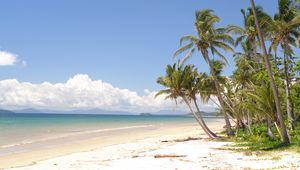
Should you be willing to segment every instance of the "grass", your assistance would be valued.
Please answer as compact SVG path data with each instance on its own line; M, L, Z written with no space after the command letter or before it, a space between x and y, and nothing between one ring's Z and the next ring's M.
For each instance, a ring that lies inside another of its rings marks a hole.
M289 151L296 152L300 153L300 123L299 123L295 126L295 130L291 131L289 131L289 133L291 137L291 144L288 146L284 146L280 140L280 136L279 135L276 131L276 129L272 129L276 137L275 139L270 138L267 134L267 128L265 124L262 124L254 125L251 127L253 134L251 135L245 130L244 129L240 129L239 133L234 137L230 139L236 142L236 144L232 146L236 147L231 149L238 151ZM226 132L221 132L224 133Z

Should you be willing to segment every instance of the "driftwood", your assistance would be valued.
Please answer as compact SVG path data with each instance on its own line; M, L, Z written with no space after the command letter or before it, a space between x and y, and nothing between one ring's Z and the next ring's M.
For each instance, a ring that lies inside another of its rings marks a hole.
M154 158L174 158L185 157L188 155L179 155L169 154L167 155L155 155Z
M198 138L188 137L189 138L181 139L170 140L166 140L160 141L164 143L167 142L182 142L194 140L199 140L202 138Z

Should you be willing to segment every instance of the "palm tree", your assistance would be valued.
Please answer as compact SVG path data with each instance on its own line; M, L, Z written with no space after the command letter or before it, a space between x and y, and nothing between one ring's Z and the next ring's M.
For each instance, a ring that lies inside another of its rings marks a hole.
M268 135L272 138L274 138L274 135L272 131L272 122L275 122L276 126L277 127L278 127L276 123L276 109L273 97L272 96L272 91L270 86L267 82L264 86L260 86L254 85L252 90L248 92L247 93L247 97L255 101L256 103L254 106L252 102L246 102L246 108L256 115L261 119L265 119L267 120L268 130Z
M258 34L260 45L263 52L263 55L265 63L269 78L271 87L272 89L274 99L276 108L277 118L279 122L280 127L280 131L284 146L290 144L289 136L285 125L284 122L283 116L281 112L280 103L278 94L278 90L274 80L273 74L271 66L263 37L262 34L259 23L255 8L254 0L250 0L251 6L253 12L254 20L255 18L255 23Z
M200 114L201 113L197 104L195 95L197 92L195 85L195 83L197 75L197 70L193 68L195 67L193 66L185 66L183 69L183 66L174 64L173 66L169 65L167 66L166 71L166 76L158 78L157 82L167 88L166 89L159 91L156 95L156 97L160 95L165 94L167 95L165 99L174 99L177 104L177 100L180 96L185 103L188 107L190 111L199 124L207 135L211 138L215 138L218 136L215 134L208 128ZM192 100L195 103L198 111L198 115L195 111L194 113L193 107L190 101Z
M234 56L236 64L236 69L231 77L233 81L236 86L235 88L235 92L232 99L237 98L238 98L235 103L237 111L236 115L239 119L239 123L240 122L245 126L246 126L250 134L252 134L251 127L252 118L251 118L249 110L245 109L244 107L244 103L247 99L245 95L245 91L249 90L253 81L253 75L255 74L257 67L258 63L254 63L252 55L253 54L252 50L252 47L250 43L242 42L244 43L241 43L243 51L244 52L239 52L234 54ZM243 119L247 119L247 123L243 123ZM253 104L255 103L251 100L247 102L249 102Z
M258 63L255 63L252 59L251 54L252 54L251 50L251 46L247 43L242 43L242 46L243 52L239 52L235 53L233 57L234 57L236 64L236 69L233 73L232 77L241 89L245 88L252 80L252 77L255 72L258 71L256 66L257 66Z
M203 86L202 85L207 76L206 74L202 73L198 75L197 69L194 69L194 66L192 66L188 65L184 68L188 70L186 73L186 74L190 74L185 87L186 92L186 96L189 101L193 101L194 104L197 110L199 120L200 120L203 126L204 130L208 132L213 138L216 138L218 136L210 130L207 126L203 119L200 109L197 103L197 99L196 95L199 94L200 94L201 98L202 98L206 97L201 92Z
M233 131L232 131L230 122L228 116L226 112L226 107L222 97L222 90L216 77L216 74L213 68L213 64L211 59L209 56L209 49L213 55L217 55L227 62L225 56L218 50L220 49L233 52L233 49L227 44L233 44L234 42L231 36L226 33L226 28L215 28L215 23L219 22L220 18L212 13L212 10L202 10L196 12L196 20L195 25L198 36L188 35L183 36L180 40L181 46L184 41L188 41L188 43L175 52L174 56L177 56L183 52L188 51L186 55L182 61L185 62L196 50L200 51L201 55L208 64L210 68L210 72L213 78L214 83L217 93L217 97L219 102L221 106L222 112L223 112L227 130L227 135L230 136L234 135Z
M246 9L248 10L241 9L241 12L243 16L243 27L236 26L234 25L230 25L227 27L227 31L234 34L238 35L235 42L235 46L239 45L240 44L246 44L249 48L250 59L251 58L253 58L258 61L260 59L257 55L257 44L256 46L257 38L257 32L255 28L255 24L252 11L251 8ZM270 16L263 11L262 7L257 6L259 7L256 7L257 14L260 19L260 25L263 30L268 30L269 28L269 24L272 20Z
M272 44L271 46L275 52L280 44L284 52L284 71L285 81L286 103L286 109L289 122L292 129L293 127L292 107L291 103L290 90L291 83L290 79L291 76L289 72L292 70L289 65L290 58L293 54L293 50L291 46L297 47L296 43L299 37L300 20L300 16L298 16L298 10L293 1L289 0L279 0L278 5L279 9L277 14L275 14L273 23L272 24Z
M291 96L293 100L292 100L294 105L293 110L294 108L294 117L295 121L300 120L300 82L299 80L294 84L292 85L291 92ZM300 59L299 62L300 64Z

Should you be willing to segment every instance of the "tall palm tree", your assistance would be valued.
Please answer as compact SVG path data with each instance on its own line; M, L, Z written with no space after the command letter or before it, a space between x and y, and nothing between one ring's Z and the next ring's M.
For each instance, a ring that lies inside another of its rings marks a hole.
M186 61L196 50L200 51L202 56L209 66L211 75L212 75L215 87L216 87L217 95L218 100L221 106L222 112L223 112L227 130L227 135L231 136L235 134L232 131L230 122L225 108L226 108L224 101L223 102L222 90L216 77L216 74L213 68L212 60L209 56L209 49L212 55L217 55L227 62L225 56L218 50L220 49L233 52L233 50L228 43L233 44L234 42L231 36L226 33L226 28L215 28L215 24L221 20L218 16L214 15L212 10L202 10L196 12L196 18L195 25L198 36L188 35L183 36L180 40L181 46L184 41L188 41L188 43L175 52L174 56L177 56L183 52L188 51L182 61Z
M262 34L259 23L258 18L256 13L254 0L250 0L250 2L253 14L255 21L256 28L258 33L259 40L263 54L264 59L270 82L270 83L272 90L276 108L277 118L279 122L280 127L280 131L282 139L284 145L286 145L290 144L289 136L285 125L284 122L283 116L281 112L280 103L278 94L278 90L274 80L273 74L271 66L265 44L263 35Z
M299 11L295 5L292 0L278 0L278 7L279 9L277 14L275 14L273 23L272 24L272 47L275 52L280 44L284 52L284 73L285 81L286 103L286 109L289 122L292 129L293 127L292 119L293 121L292 113L292 109L290 93L291 83L290 79L291 79L290 71L292 70L289 65L291 58L290 58L293 54L292 46L297 47L297 42L299 38L300 18L298 15Z
M240 44L246 44L249 48L249 50L250 58L254 58L255 60L259 60L258 56L257 55L257 32L255 28L255 24L253 14L251 8L246 9L248 10L241 9L241 12L243 16L243 27L241 27L234 25L230 25L227 27L227 31L234 34L238 35L235 42L235 46L239 45ZM271 18L268 14L263 11L262 7L257 6L259 7L256 7L257 14L260 19L260 23L261 29L265 30L266 33L269 28L269 23L270 23L272 19Z
M211 138L215 138L218 136L212 132L207 126L200 114L201 113L197 104L195 94L197 91L195 86L195 82L197 78L197 70L193 68L195 67L193 66L185 66L183 69L183 66L174 64L173 66L169 65L167 66L166 71L166 76L158 78L157 83L158 83L166 87L166 89L160 91L155 95L158 96L163 94L167 94L166 99L173 99L177 102L178 97L179 98L183 98L182 99L188 107L190 111L199 124L207 135ZM198 115L194 110L191 101L192 99L194 103L195 103L198 111Z

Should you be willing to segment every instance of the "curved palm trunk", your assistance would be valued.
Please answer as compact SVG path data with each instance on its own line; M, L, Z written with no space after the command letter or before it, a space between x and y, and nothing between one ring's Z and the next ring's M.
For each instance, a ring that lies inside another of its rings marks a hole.
M213 139L217 137L213 136L209 131L206 130L208 129L204 128L204 126L201 121L193 110L191 105L188 100L187 100L185 96L182 96L183 99L186 104L193 115L194 117L197 121L204 131L209 137Z
M285 84L286 100L286 107L288 120L290 128L293 129L293 123L292 110L290 99L290 86L289 73L288 56L286 52L287 50L287 43L285 39L285 46L284 44L285 49L283 50L285 50L284 55L284 68L285 80Z
M203 118L198 105L196 101L197 100L193 100L194 104L195 105L199 116L199 120L202 122L203 126L204 129L205 127L206 131L207 131L215 138L219 137L215 134L215 133L210 130L203 119Z
M227 135L230 136L234 136L234 132L232 130L228 115L226 111L225 103L221 95L221 91L218 81L216 77L216 75L213 69L213 65L210 59L209 58L207 53L204 53L204 54L207 59L207 61L209 65L211 74L212 74L213 79L217 93L217 97L221 106L221 109L223 113L225 122L226 124Z
M266 67L268 73L273 94L276 107L277 118L279 122L280 126L280 132L284 146L290 144L290 142L285 124L284 123L283 114L282 116L280 105L279 98L278 94L277 89L273 75L272 69L271 68L270 63L265 45L261 30L259 24L255 8L254 0L250 0L251 4L251 6L255 21L255 23L257 30L260 43L262 49Z

